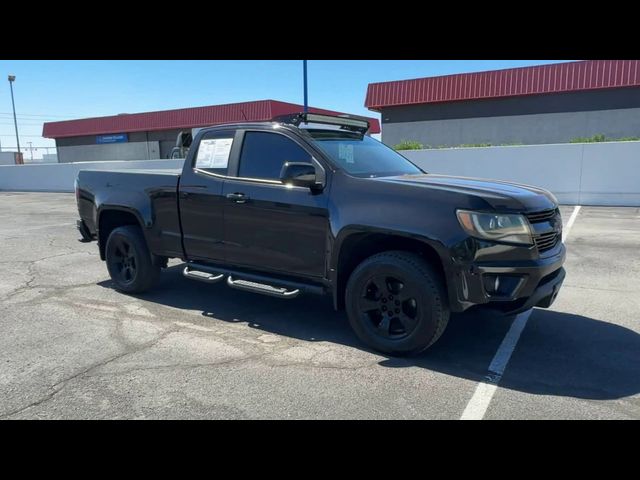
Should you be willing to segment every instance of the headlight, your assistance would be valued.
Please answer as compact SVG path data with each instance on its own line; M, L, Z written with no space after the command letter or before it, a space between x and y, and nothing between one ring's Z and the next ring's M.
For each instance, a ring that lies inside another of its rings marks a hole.
M528 221L523 215L515 214L498 214L461 210L456 211L459 222L464 230L471 236L483 239L529 245L533 244L531 231Z

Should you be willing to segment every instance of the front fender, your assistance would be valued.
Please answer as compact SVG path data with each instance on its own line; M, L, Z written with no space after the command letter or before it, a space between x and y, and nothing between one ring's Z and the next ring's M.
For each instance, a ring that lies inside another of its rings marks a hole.
M329 264L329 280L332 287L334 305L336 308L341 304L340 300L346 281L340 281L341 277L340 266L343 249L353 239L374 235L381 239L389 238L391 245L397 241L399 249L406 248L405 245L418 246L434 251L444 272L447 289L449 285L449 279L453 273L451 267L449 250L445 244L438 239L430 237L424 234L379 227L374 227L362 225L349 225L342 228L335 237Z

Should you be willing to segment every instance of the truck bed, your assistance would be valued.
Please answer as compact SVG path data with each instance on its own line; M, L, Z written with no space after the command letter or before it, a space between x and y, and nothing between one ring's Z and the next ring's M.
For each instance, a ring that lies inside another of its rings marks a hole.
M177 169L116 169L112 170L81 170L77 176L76 192L80 217L92 235L98 234L100 227L101 211L104 207L121 212L136 212L138 223L143 226L144 234L153 253L161 252L174 256L182 256L181 235L179 218L177 193L181 170Z

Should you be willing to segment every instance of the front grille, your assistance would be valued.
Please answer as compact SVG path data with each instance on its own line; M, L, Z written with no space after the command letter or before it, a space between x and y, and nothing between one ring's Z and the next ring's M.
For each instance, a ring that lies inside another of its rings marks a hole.
M539 225L533 229L541 233L534 233L534 241L540 253L553 249L561 240L562 233L560 213L558 208L524 214L532 225L546 223L550 224L549 226ZM543 231L550 227L554 229L550 231Z
M525 214L530 223L540 223L545 222L550 220L557 215L559 215L559 209L551 209L553 210L548 210L536 212Z
M552 232L548 232L536 235L534 235L534 240L539 252L544 252L550 250L555 247L560 239L561 236L562 235L554 231Z

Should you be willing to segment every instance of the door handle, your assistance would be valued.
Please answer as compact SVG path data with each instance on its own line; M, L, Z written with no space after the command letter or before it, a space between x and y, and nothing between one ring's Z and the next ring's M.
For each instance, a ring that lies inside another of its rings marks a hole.
M204 185L187 185L180 187L183 189L193 189L206 190L208 186ZM188 198L191 194L191 192L182 190L180 190L179 195L180 198L184 198L184 199Z
M226 195L226 198L234 202L234 203L238 203L241 204L246 202L249 198L248 196L243 193L236 192L234 193L230 193Z

